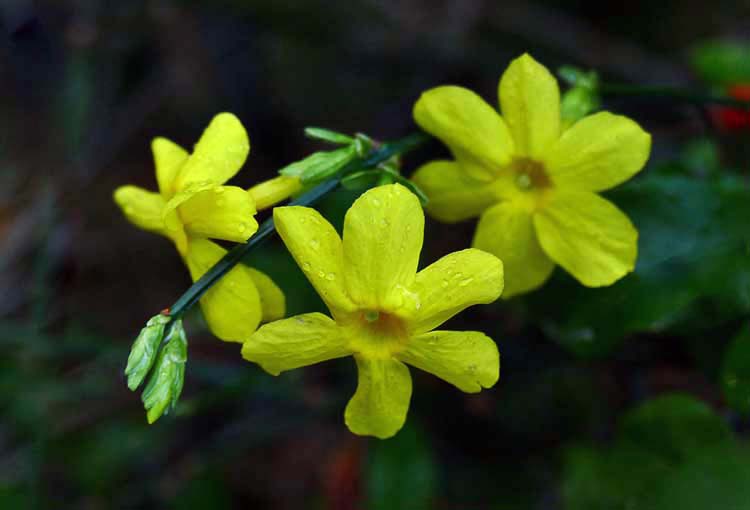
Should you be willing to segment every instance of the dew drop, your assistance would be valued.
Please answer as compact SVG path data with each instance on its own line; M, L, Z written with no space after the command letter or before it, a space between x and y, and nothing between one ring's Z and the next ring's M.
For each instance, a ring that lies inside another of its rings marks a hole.
M449 283L447 279L443 279L441 285L443 288L448 287Z
M220 199L216 200L215 204L217 207L221 207L224 206L225 202L223 199Z
M324 273L326 272L320 271L319 270L318 275L320 278L324 278L326 274Z
M247 227L248 226L244 223L240 223L239 225L238 223L237 229L239 233L243 233L246 231Z
M307 261L302 264L302 269L305 271L309 271L311 270L311 266L310 262L307 262Z
M473 278L467 278L458 283L460 287L464 287L472 283L473 282Z
M376 198L372 198L371 202L373 206L379 207L381 204L380 200L379 200Z
M331 281L335 280L336 276L335 277L335 273L329 273L325 276L326 280Z
M226 189L222 186L220 186L213 189L214 193L219 194L223 194L225 190Z
M319 249L320 245L319 241L317 239L313 239L309 241L309 244L310 248L316 251Z

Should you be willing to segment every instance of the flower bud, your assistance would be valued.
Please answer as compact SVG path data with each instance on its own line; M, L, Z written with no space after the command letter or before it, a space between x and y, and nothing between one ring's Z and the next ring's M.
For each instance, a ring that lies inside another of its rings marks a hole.
M162 348L155 365L154 372L142 396L142 400L147 413L148 423L153 423L163 414L168 414L170 410L175 408L183 387L185 366L187 359L187 341L182 322L178 320L173 325L170 331L167 344Z
M127 384L132 392L139 386L146 376L153 365L164 333L165 326L171 320L168 315L159 314L151 318L135 340L132 346L124 373L127 377Z

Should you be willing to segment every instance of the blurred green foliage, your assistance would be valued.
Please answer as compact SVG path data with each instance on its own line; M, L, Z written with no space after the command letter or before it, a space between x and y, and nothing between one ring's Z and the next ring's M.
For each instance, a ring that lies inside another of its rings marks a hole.
M636 509L657 510L677 508L695 509L728 508L739 510L750 508L750 451L744 443L735 439L722 418L716 415L707 405L688 395L671 394L658 397L632 410L623 417L613 445L605 449L580 445L570 447L566 453L563 495L566 508L577 509Z

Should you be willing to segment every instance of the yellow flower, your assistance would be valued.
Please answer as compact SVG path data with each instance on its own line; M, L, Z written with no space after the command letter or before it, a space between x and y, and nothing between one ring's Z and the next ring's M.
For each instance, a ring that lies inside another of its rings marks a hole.
M637 232L627 217L614 205L597 194L629 179L643 167L650 153L651 137L629 118L602 112L585 117L566 129L561 128L559 88L555 78L529 55L524 55L512 62L500 80L499 95L502 117L475 93L461 87L443 86L425 92L414 106L414 119L424 130L441 139L451 151L455 160L432 161L418 169L413 179L430 197L429 214L444 222L456 222L480 215L472 246L497 255L503 260L508 275L503 298L539 287L550 275L556 262L584 285L593 287L609 285L634 269L637 252Z
M405 363L436 375L466 392L477 392L496 383L499 372L499 353L493 341L480 332L431 331L469 305L492 302L500 296L503 286L503 264L497 257L479 250L469 249L447 255L418 273L417 266L423 240L424 216L418 199L402 185L394 184L372 189L357 199L346 215L342 240L332 226L315 210L303 207L282 207L274 209L274 222L286 246L326 304L333 318L319 313L306 314L264 325L243 344L242 353L246 359L257 363L272 374L352 354L358 367L359 380L356 392L346 408L345 421L352 433L386 438L395 434L405 421L412 389L411 377Z
M207 238L244 242L258 230L258 224L254 217L256 206L251 194L239 187L222 185L238 172L249 152L249 141L244 127L233 114L222 113L215 116L196 145L192 154L165 138L154 138L152 144L159 194L129 185L118 188L113 196L129 221L141 228L164 235L173 241L189 270L193 281L197 280L227 252ZM284 316L285 303L283 294L268 276L257 270L238 264L209 290L200 300L204 316L213 333L224 341L241 341L256 329L261 320L274 320Z

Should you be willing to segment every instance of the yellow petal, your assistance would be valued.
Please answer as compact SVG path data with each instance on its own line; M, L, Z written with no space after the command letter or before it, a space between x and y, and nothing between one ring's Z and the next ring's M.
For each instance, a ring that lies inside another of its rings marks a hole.
M298 177L293 177L281 175L272 179L260 183L252 187L248 190L256 204L257 210L263 210L289 198L292 195L300 191L302 186Z
M452 384L465 392L474 393L493 386L499 378L500 359L498 350L494 341L482 333L471 331L435 331L410 338L406 351L399 353L398 357L401 361L432 374Z
M479 221L472 246L493 254L502 259L505 272L505 288L503 292L503 299L537 288L547 280L556 266L544 252L539 244L532 220L531 211L527 209L523 203L510 201L500 203L485 211Z
M544 209L534 216L534 222L541 245L548 256L563 267L584 285L592 287L610 285L634 269L637 253L637 232L626 215L610 202L591 192L560 191L551 195Z
M260 297L262 308L262 322L268 322L278 320L284 317L286 310L285 296L283 292L269 276L262 272L256 269L248 267Z
M266 371L273 375L278 375L282 372L332 359L346 356L351 354L341 330L331 318L319 313L309 313L277 321L264 325L244 342L241 353L245 359L259 364Z
M503 116L509 128L515 143L516 151L519 155L531 157L537 159L541 158L557 139L560 132L560 96L557 81L544 66L535 61L531 56L525 54L511 62L502 77L499 86L499 98Z
M251 272L245 265L238 264L210 288L200 300L201 307L205 320L215 336L226 341L241 342L247 339L257 328L262 316L261 300ZM201 276L226 254L225 250L213 242L203 239L190 239L185 259L193 281L197 281Z
M344 288L343 279L343 252L341 239L335 229L314 209L297 206L275 208L273 212L274 221L277 231L298 265L326 304L334 317L340 312L353 311L355 307Z
M345 421L350 431L358 435L369 435L384 439L391 437L399 431L405 422L412 390L412 383L408 368L396 359L385 359L369 360L355 355L358 369L358 385L355 394L349 402L345 411Z
M165 138L158 137L153 139L151 145L156 171L156 177L161 195L167 200L174 194L174 181L179 171L188 158L188 153L180 146Z
M161 234L165 234L165 227L162 217L162 213L166 204L163 198L159 194L131 185L126 185L116 189L114 193L114 200L122 210L127 219L132 223L140 228Z
M215 184L223 184L237 173L245 161L250 149L249 141L245 130L240 121L232 113L220 113L214 117L196 145L192 154L182 167L175 181L175 187L177 191L182 190L191 183L202 182L209 182Z
M615 186L629 179L643 168L650 154L651 138L637 123L626 117L612 114L608 112L601 112L580 120L562 134L546 156L545 165L551 179L558 187L567 187L585 191L602 191Z
M441 86L424 92L414 106L413 115L416 122L422 129L438 138L449 147L454 156L472 177L483 180L490 180L501 168L509 163L514 150L513 140L504 121L494 109L475 93L465 88L454 86Z
M424 215L418 198L400 183L373 188L360 196L346 214L344 224L343 247L345 284L350 296L360 307L393 311L404 305L404 292L414 281L423 240L424 226Z
M432 161L419 168L411 178L426 194L429 199L427 210L430 215L442 222L455 223L478 215L497 200L490 185L472 178L464 171L459 163L451 161Z
M477 249L466 249L445 256L422 270L417 275L413 289L417 297L417 308L410 322L410 329L417 333L430 331L467 307L477 304L486 304L497 300L503 291L503 263L495 256Z
M218 239L237 242L244 242L258 230L258 224L254 217L256 210L254 202L248 192L242 188L231 186L216 186L196 193L179 205L178 212L182 222L188 233L194 236Z

